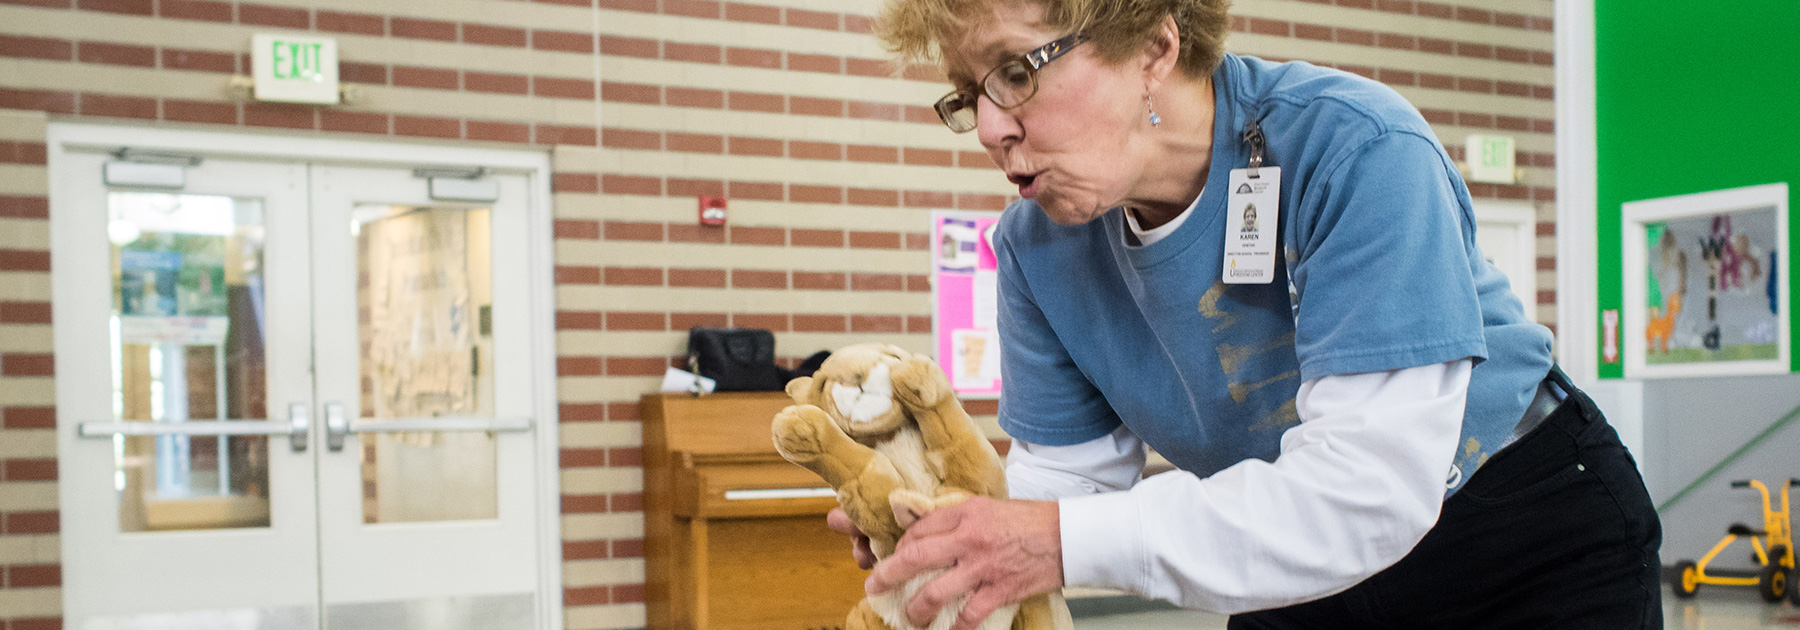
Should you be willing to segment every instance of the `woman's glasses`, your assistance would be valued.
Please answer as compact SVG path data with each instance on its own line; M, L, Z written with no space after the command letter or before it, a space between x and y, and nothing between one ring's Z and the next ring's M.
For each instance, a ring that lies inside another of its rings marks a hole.
M995 67L984 76L981 82L983 92L996 106L1009 109L1023 104L1033 97L1038 89L1038 70L1088 39L1079 32L1051 42ZM952 91L937 101L934 108L945 125L955 132L962 133L975 129L977 124L976 110L978 97L971 89Z

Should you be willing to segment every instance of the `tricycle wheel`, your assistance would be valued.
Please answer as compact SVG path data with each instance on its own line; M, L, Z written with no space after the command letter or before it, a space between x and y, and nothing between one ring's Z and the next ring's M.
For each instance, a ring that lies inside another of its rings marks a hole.
M1761 570L1759 578L1759 593L1766 602L1774 603L1780 602L1790 591L1788 570L1777 563L1770 563Z
M1685 560L1677 563L1671 582L1673 593L1677 596L1683 598L1691 598L1696 594L1699 584L1699 573L1696 562Z
M1788 600L1793 606L1800 607L1800 568L1796 568L1794 571L1790 572L1788 583Z

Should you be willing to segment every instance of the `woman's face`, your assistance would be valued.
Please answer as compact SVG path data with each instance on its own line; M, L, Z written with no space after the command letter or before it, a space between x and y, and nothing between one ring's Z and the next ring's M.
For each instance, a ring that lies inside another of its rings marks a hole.
M1139 124L1147 126L1145 79L1131 70L1133 64L1110 65L1094 57L1092 45L1084 44L1039 69L1037 93L1029 101L1011 109L1001 109L983 94L978 99L976 133L992 159L1019 188L1020 196L1037 201L1051 220L1067 226L1089 222L1124 201L1141 173L1136 143ZM974 87L994 66L1066 35L1043 24L1043 7L1029 3L999 5L990 20L977 21L945 50L949 78L957 87Z

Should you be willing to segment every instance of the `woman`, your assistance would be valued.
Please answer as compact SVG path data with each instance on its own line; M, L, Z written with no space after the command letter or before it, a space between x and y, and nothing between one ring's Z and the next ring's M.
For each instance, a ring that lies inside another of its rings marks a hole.
M1454 166L1417 110L1379 83L1301 63L1279 64L1224 53L1225 0L894 0L883 14L878 34L903 57L941 61L954 88L936 107L953 131L973 131L1024 198L1009 208L994 240L1001 267L1001 333L1006 384L999 421L1016 440L1007 465L1014 501L976 500L927 516L869 576L870 592L882 592L929 568L953 567L912 601L907 613L922 624L955 595L971 594L957 628L969 628L1000 605L1064 585L1113 588L1233 615L1229 627L1660 628L1658 524L1634 464L1590 400L1552 368L1549 331L1529 320L1501 274L1475 249L1470 197ZM1148 443L1180 469L1139 481ZM1231 221L1259 205L1257 226Z

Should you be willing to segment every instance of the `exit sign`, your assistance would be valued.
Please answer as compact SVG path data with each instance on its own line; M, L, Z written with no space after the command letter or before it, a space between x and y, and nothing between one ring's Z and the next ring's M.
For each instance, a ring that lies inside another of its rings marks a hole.
M1516 155L1514 138L1510 136L1497 136L1469 135L1465 149L1466 162L1469 170L1467 180L1475 182L1510 185L1516 183Z
M283 34L257 34L253 36L252 51L254 78L254 92L256 100L301 103L336 104L339 100L337 46L334 38Z

